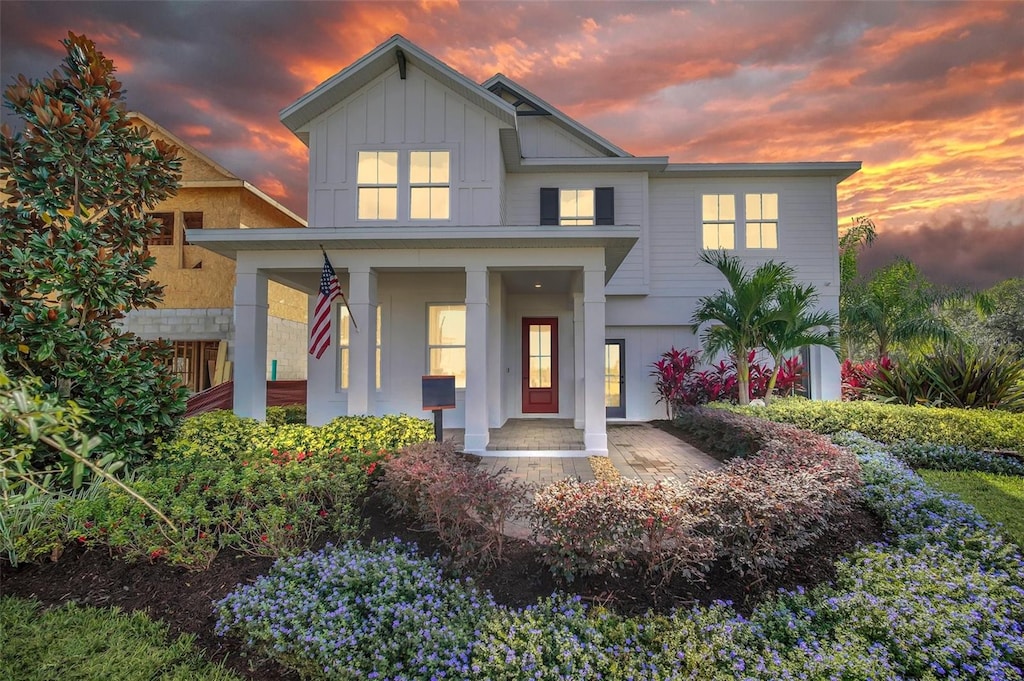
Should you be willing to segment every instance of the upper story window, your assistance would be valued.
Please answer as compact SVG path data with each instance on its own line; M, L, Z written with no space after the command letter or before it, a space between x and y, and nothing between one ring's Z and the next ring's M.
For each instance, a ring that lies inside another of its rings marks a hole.
M358 219L363 220L397 220L398 188L398 151L359 151L357 172L358 192Z
M599 187L597 188L576 188L572 189L540 188L540 225L614 225L614 187Z
M595 225L594 189L560 189L559 224L564 225Z
M737 248L736 225L741 223L745 229L742 233L743 248L750 250L778 248L779 195L775 193L752 193L744 195L739 214L737 210L737 194L706 194L702 196L702 247L706 250L724 249L731 250Z
M450 153L446 151L411 151L410 156L409 178L410 184L410 219L424 219L447 220L450 216Z
M429 304L428 309L428 375L454 375L457 389L466 387L466 306L462 304Z
M175 221L173 212L162 212L160 213L149 213L145 216L150 220L154 220L160 223L160 232L150 237L147 241L147 245L173 245L174 241L174 225Z
M747 194L745 198L746 224L746 248L751 249L778 249L778 194L772 193L764 193L762 194Z
M702 242L704 250L735 249L735 225L736 221L735 204L735 196L731 194L710 194L702 196Z

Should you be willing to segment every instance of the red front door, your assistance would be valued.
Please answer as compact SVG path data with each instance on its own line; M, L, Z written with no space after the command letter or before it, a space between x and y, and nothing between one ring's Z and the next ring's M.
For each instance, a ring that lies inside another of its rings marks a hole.
M545 317L541 318L523 318L522 327L522 413L558 413L558 365L557 318Z

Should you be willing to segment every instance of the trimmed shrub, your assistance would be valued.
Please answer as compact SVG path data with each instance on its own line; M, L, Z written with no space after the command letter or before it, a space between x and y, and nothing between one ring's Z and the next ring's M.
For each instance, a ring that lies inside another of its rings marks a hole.
M413 515L425 526L437 532L440 539L453 553L457 564L464 565L472 562L495 563L503 560L506 522L524 516L526 511L528 487L525 483L505 479L500 472L492 474L478 469L477 465L455 451L451 443L426 442L412 445L387 459L380 487L389 505L398 512Z
M758 408L718 407L779 422L790 423L802 428L823 434L831 435L843 431L856 431L872 439L885 443L895 443L909 439L922 443L962 446L975 450L995 449L1024 453L1024 414L987 410L936 409L927 407L877 403L865 401L846 403L806 400L798 398L775 400L767 406Z
M174 534L160 524L149 510L121 490L106 485L105 493L76 503L70 512L80 522L79 541L107 545L133 559L163 560L201 570L209 566L220 548L231 546L255 555L270 556L289 555L308 547L315 537L328 529L344 539L358 536L363 529L359 501L365 496L376 467L375 457L334 453L294 453L274 451L239 462L200 455L185 459L156 462L140 470L132 483L135 489L164 511L180 531Z
M650 484L624 478L613 482L583 482L567 479L548 486L536 493L532 515L534 530L541 541L542 559L553 573L570 582L578 576L593 574L615 574L627 567L640 567L648 578L670 579L676 572L697 579L705 572L714 554L714 542L695 530L707 512L685 486L667 481Z
M365 548L352 542L278 561L267 575L259 577L252 585L242 586L217 603L217 634L236 634L259 652L300 673L305 678L342 679L365 678L413 679L448 678L471 678L470 656L480 625L495 607L489 595L481 595L470 582L446 579L435 562L418 556L415 548L395 540Z
M918 443L912 440L907 440L889 445L888 451L907 465L915 469L931 469L943 471L973 471L1012 475L1024 475L1024 460L996 453L974 451L962 446L928 444Z
M883 356L878 361L868 360L856 364L851 359L846 359L841 365L841 392L843 401L852 401L866 399L870 397L868 390L871 383L878 375L881 369L891 369L894 365L890 358Z
M307 416L306 405L298 405L272 406L266 408L266 424L271 425L298 424L306 424Z
M248 458L254 452L273 449L281 451L328 452L338 450L345 452L392 452L412 443L433 440L433 422L404 415L395 415L379 417L361 416L339 417L320 427L292 423L274 424L238 417L228 411L213 411L183 420L174 439L160 445L159 456L165 458L188 456L199 453L209 456L232 458Z

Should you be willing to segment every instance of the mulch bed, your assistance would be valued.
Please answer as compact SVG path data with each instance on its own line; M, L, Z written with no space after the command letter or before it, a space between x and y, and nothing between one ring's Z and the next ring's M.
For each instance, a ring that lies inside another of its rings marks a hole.
M220 661L243 677L265 681L292 680L300 678L272 662L245 657L240 642L215 636L212 602L222 598L239 584L249 582L270 569L272 559L251 557L234 551L223 551L207 571L193 572L159 563L128 564L102 551L70 546L57 562L6 568L0 574L1 594L35 599L48 606L74 601L84 605L116 606L124 610L146 610L153 617L168 623L172 634L192 633L211 659ZM859 509L827 536L798 555L791 568L757 583L726 572L722 566L715 566L704 582L692 583L680 578L657 588L645 587L637 574L625 574L617 578L583 578L567 586L556 581L538 559L536 549L524 541L510 541L507 561L498 567L472 575L480 586L491 591L499 603L523 607L558 590L578 594L586 601L626 614L639 614L651 609L660 612L719 599L732 601L741 612L748 612L759 600L780 588L809 587L835 577L833 561L859 544L881 539L882 524L866 510ZM441 550L434 534L413 529L412 524L390 512L372 497L364 511L369 526L364 541L394 537L416 542L427 555Z

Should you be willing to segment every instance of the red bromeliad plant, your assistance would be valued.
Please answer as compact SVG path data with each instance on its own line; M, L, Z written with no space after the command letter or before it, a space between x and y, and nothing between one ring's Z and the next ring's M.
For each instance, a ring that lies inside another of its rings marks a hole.
M895 367L895 363L887 356L883 356L877 361L869 360L859 363L855 363L848 359L843 362L841 366L842 396L843 401L865 400L868 386L873 380L879 376L881 370L891 371Z

